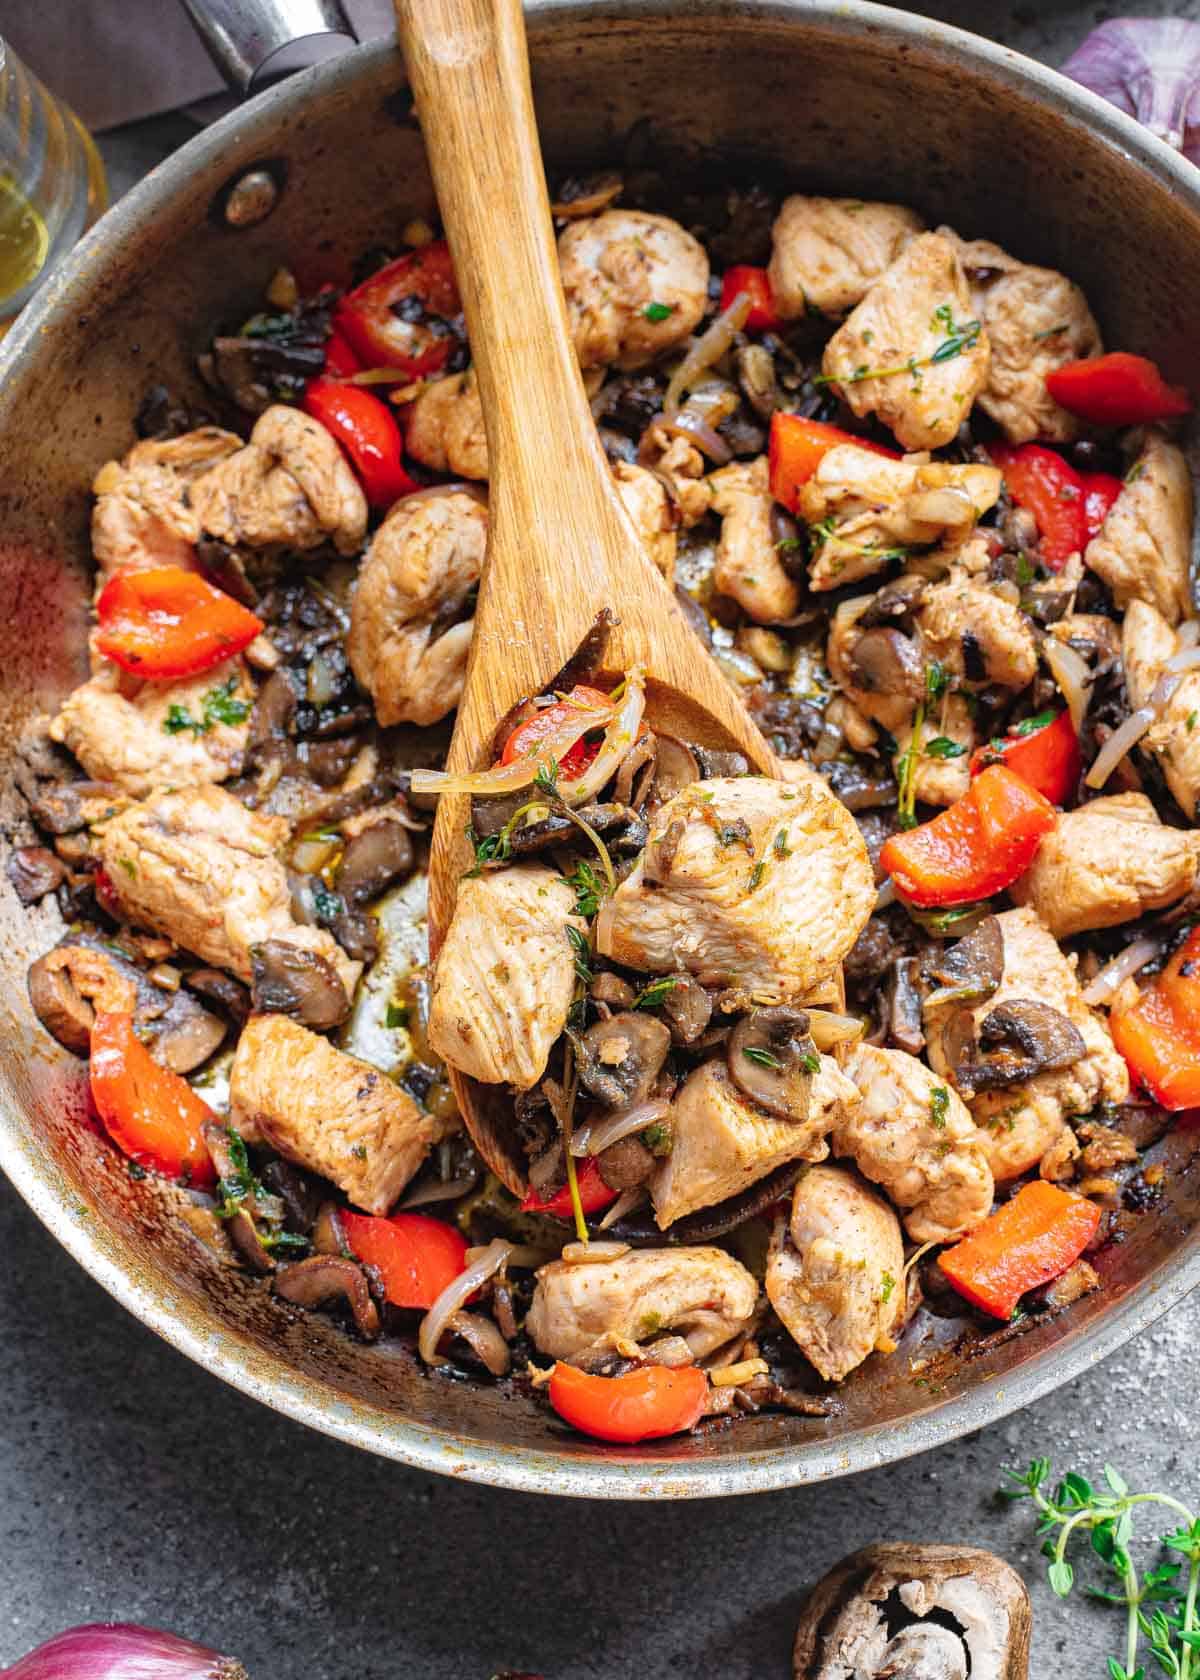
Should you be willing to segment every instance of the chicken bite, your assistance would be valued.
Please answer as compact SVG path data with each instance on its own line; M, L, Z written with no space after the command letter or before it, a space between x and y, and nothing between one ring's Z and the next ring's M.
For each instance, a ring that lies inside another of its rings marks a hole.
M772 524L773 499L768 486L768 463L765 455L750 462L737 461L709 475L710 507L722 520L713 579L716 590L733 598L749 617L763 624L777 623L792 617L799 605L799 589L781 564Z
M266 410L255 423L249 442L192 483L189 498L202 530L228 545L309 550L330 541L341 554L355 554L362 542L367 526L367 503L358 481L335 439L319 422L290 405L276 404Z
M829 1153L825 1140L843 1105L855 1099L855 1088L830 1057L821 1057L819 1069L812 1079L807 1117L779 1118L749 1099L733 1082L724 1058L706 1061L690 1075L671 1106L671 1149L656 1170L650 1186L657 1224L663 1230L687 1214L733 1197L790 1160L820 1161Z
M918 1059L902 1051L863 1044L852 1052L845 1071L858 1090L859 1101L845 1105L832 1135L834 1154L851 1158L864 1176L881 1186L903 1215L905 1229L913 1242L946 1242L956 1239L981 1222L991 1210L995 1187L985 1148L971 1114L957 1093Z
M326 1039L282 1015L264 1014L249 1019L238 1042L230 1077L230 1113L232 1125L265 1142L286 1159L334 1183L355 1206L375 1215L385 1214L417 1170L437 1134L437 1125L406 1093L374 1067L333 1047Z
M644 467L618 460L612 467L619 496L651 561L669 584L673 585L677 545L676 528L679 521L670 496L662 481Z
M890 203L793 195L784 200L774 224L772 254L768 270L773 305L780 318L789 321L813 312L837 318L856 306L925 224L913 210Z
M91 523L92 549L98 568L97 591L116 570L193 565L195 544L201 535L201 521L188 499L191 483L243 447L238 435L209 425L170 439L141 441L133 447L121 462L109 461L98 472L91 486L96 497Z
M98 854L120 906L134 924L169 938L183 949L247 982L253 978L253 950L270 942L280 942L326 965L351 998L362 966L349 960L326 930L294 923L287 874L277 852L288 835L285 821L256 814L223 788L207 786L159 793L125 810L103 827Z
M669 432L661 420L655 420L646 430L639 445L638 463L652 472L657 479L669 487L674 507L684 528L690 528L711 512L711 480L705 476L707 463L698 448L685 437Z
M630 369L640 367L687 338L702 318L707 302L709 263L704 249L684 228L668 217L635 210L617 209L568 224L558 239L558 257L572 336L582 368L612 365Z
M777 1315L803 1353L826 1381L840 1382L875 1350L891 1352L905 1316L904 1254L899 1222L893 1209L852 1172L837 1166L817 1165L805 1172L795 1187L788 1227L780 1220L772 1236L765 1280L766 1293Z
M937 1075L957 1084L947 1047L962 1039L964 1026L975 1045L984 1022L1005 1004L1030 1004L1041 1007L1030 1031L1033 1049L1021 1051L1039 1061L1042 1037L1076 1042L1080 1053L1064 1065L1049 1066L1025 1079L973 1092L964 1082L962 1092L980 1132L994 1178L1000 1183L1032 1170L1061 1139L1069 1117L1088 1114L1101 1103L1121 1103L1129 1096L1129 1078L1125 1063L1115 1049L1104 1021L1084 1003L1076 972L1076 957L1066 955L1029 906L1003 912L997 917L1003 940L1003 974L997 991L972 1010L948 1006L925 1012L928 1058Z
M479 579L486 543L487 509L469 492L457 489L434 498L401 500L394 505L371 541L362 565L352 605L347 653L357 681L372 696L378 721L386 727L403 721L429 726L449 713L459 702L474 621L462 614Z
M51 738L69 748L92 780L108 782L138 798L165 784L178 787L223 781L241 772L255 690L244 661L238 658L188 679L171 682L141 682L104 660L91 678L68 696L48 728Z
M1125 609L1136 601L1150 603L1172 627L1192 614L1191 571L1193 511L1192 476L1182 451L1155 430L1148 430L1140 452L1102 526L1085 550L1085 563L1107 583L1117 608Z
M999 426L1010 443L1018 444L1036 439L1066 443L1078 437L1079 421L1052 398L1045 387L1046 376L1067 363L1102 354L1103 346L1099 329L1081 289L1060 272L1021 262L988 240L962 241L951 229L942 227L937 233L954 245L969 283L972 309L987 333L991 353L987 381L977 398L978 404Z
M874 414L909 451L939 448L951 442L987 381L989 360L988 334L971 312L971 299L955 247L941 235L925 233L912 240L827 343L822 364L824 374L836 383L856 416Z
M463 479L481 481L488 480L487 440L481 400L473 368L426 383L408 410L405 447L413 459L439 472L447 472Z
M925 659L937 662L955 681L956 688L974 692L993 685L1019 692L1033 681L1037 673L1037 648L1030 623L1017 605L998 594L984 582L954 567L946 580L928 590L916 615Z
M894 460L854 444L840 444L827 451L799 494L798 511L809 525L811 554L809 586L818 592L841 587L878 572L910 549L935 545L955 551L968 541L979 517L996 503L1003 482L999 469L981 464Z
M451 1066L484 1083L507 1083L519 1090L531 1089L544 1074L550 1051L565 1026L575 984L574 951L567 930L586 933L586 924L574 911L575 893L555 870L538 864L526 864L481 874L460 883L453 916L434 973L427 1035L431 1048Z
M1016 903L1029 906L1054 936L1061 939L1086 931L1118 925L1178 901L1193 888L1200 849L1200 834L1163 825L1151 801L1138 791L1099 798L1060 817L1056 829L1045 837L1029 871L1009 889Z
M655 973L688 972L703 984L737 987L770 998L792 998L810 991L835 970L871 913L875 892L869 857L853 817L835 796L815 780L794 787L767 777L715 778L683 789L657 813L647 845L636 867L601 910L596 931L598 950L619 964Z
M1155 758L1178 805L1190 822L1196 821L1200 797L1200 729L1195 728L1200 710L1200 670L1185 671L1140 742L1141 749ZM1124 616L1121 648L1130 707L1139 709L1149 704L1168 661L1184 649L1172 625L1151 604L1136 599L1130 602Z
M575 1265L557 1260L537 1271L534 1296L524 1327L539 1350L550 1357L576 1363L591 1349L613 1345L616 1340L649 1342L667 1330L686 1339L696 1360L704 1359L746 1332L754 1318L759 1288L746 1268L720 1248L683 1247L631 1250L608 1262Z

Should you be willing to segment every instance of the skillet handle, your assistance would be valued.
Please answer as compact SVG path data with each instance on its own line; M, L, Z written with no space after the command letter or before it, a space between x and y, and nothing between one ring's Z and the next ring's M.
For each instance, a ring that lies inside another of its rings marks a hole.
M251 93L260 74L282 48L308 38L339 34L354 42L356 37L342 9L341 0L183 0L184 7L218 69L234 92Z

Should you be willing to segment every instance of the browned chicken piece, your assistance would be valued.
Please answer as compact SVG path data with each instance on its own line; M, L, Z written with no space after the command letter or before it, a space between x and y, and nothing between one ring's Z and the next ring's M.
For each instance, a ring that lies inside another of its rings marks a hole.
M860 1044L851 1054L845 1071L859 1092L859 1102L845 1105L831 1138L835 1155L851 1158L864 1176L880 1186L901 1211L908 1236L917 1243L953 1241L978 1224L991 1212L995 1186L983 1141L968 1109L954 1090L915 1057L900 1050Z
M216 427L204 427L174 438L136 443L121 462L109 461L98 471L92 487L96 500L92 516L92 549L98 568L98 589L116 570L170 566L191 567L201 526L197 511L189 504L188 493L191 483L243 447L239 436Z
M648 470L635 464L619 461L612 467L618 493L652 562L669 584L673 584L677 544L676 529L678 521L671 498L661 480Z
M662 421L654 421L646 430L639 446L639 462L670 486L674 505L683 526L688 528L700 521L712 510L710 480L705 476L706 464L701 451L685 437L669 433Z
M217 786L161 792L132 806L103 827L99 855L123 911L135 925L166 936L183 949L247 982L252 978L252 948L274 940L321 957L333 968L350 997L362 967L349 961L327 931L293 922L287 873L277 853L288 836L285 821L251 812L239 799Z
M909 451L940 448L952 441L988 378L989 350L987 333L974 316L966 280L953 244L938 234L923 233L911 241L826 345L822 363L824 374L835 381L856 416L875 415Z
M982 1137L994 1178L1000 1183L1032 1170L1058 1141L1070 1117L1089 1113L1100 1104L1124 1102L1129 1094L1128 1071L1111 1040L1106 1023L1084 1003L1073 955L1068 957L1030 907L1004 911L997 917L1003 937L1004 963L1001 983L993 995L970 1011L976 1041L981 1024L1001 1005L1019 1002L1045 1006L1066 1024L1082 1042L1082 1055L1066 1065L1046 1068L1023 1082L964 1094ZM954 1081L946 1050L946 1038L952 1022L957 1033L956 1005L925 1013L928 1059L938 1076Z
M487 444L481 400L473 368L427 383L409 408L405 442L407 450L414 460L439 472L450 473L462 479L484 481L488 478Z
M988 380L977 399L980 407L998 424L1010 443L1018 444L1036 439L1065 443L1079 436L1079 421L1054 401L1046 389L1045 376L1067 363L1102 354L1101 334L1082 290L1060 272L1022 262L987 240L963 241L949 228L936 230L954 245L968 279L973 314L980 319L988 336L991 352Z
M245 664L239 657L193 678L170 682L139 682L106 660L87 682L69 694L49 728L50 737L69 748L92 780L110 782L126 793L139 798L164 785L179 787L227 780L241 771L255 691ZM215 693L226 701L242 708L241 722L223 722L204 707Z
M1100 530L1085 549L1085 563L1107 583L1118 608L1125 609L1135 600L1149 603L1173 626L1192 614L1190 578L1194 502L1191 474L1181 449L1151 429L1119 495Z
M977 743L977 735L966 697L948 692L921 724L911 772L913 796L918 802L941 806L951 805L968 791L970 783L969 755ZM898 749L892 760L893 774L900 775L905 754L912 742L913 718L899 737ZM948 741L966 750L948 757L939 755L945 752L944 746L930 751L933 741Z
M478 583L486 542L487 510L473 495L458 489L434 498L401 500L394 505L372 539L360 569L346 648L357 681L373 698L378 722L387 727L403 721L428 726L445 716L459 703L474 619L463 616L469 596Z
M924 597L917 618L925 661L937 661L955 680L955 687L975 692L991 685L1018 691L1032 682L1037 674L1037 649L1030 623L1019 607L996 593L987 584L954 568L945 581L932 587Z
M248 443L191 484L190 501L203 530L226 544L263 548L313 549L331 541L340 554L353 554L360 548L367 526L367 505L362 489L339 445L321 424L295 407L276 403L257 419Z
M709 475L711 508L722 520L713 579L716 590L733 598L748 616L759 623L777 623L794 616L800 601L799 587L788 575L781 562L772 523L773 500L768 485L768 465L766 455L749 462L737 461Z
M1185 671L1140 743L1141 749L1154 757L1164 775L1169 788L1188 820L1196 821L1200 793L1200 670ZM1134 709L1149 705L1167 662L1183 649L1175 630L1153 606L1136 599L1126 609L1122 631L1122 650L1129 703Z
M544 1075L550 1050L562 1032L572 1000L575 979L574 950L567 929L586 932L586 924L574 911L575 894L560 874L544 865L523 864L464 879L459 886L454 913L435 968L427 1036L433 1050L457 1070L485 1083L508 1083L520 1090L530 1089Z
M814 592L837 588L884 570L900 551L939 545L954 551L968 541L980 515L995 504L1003 482L998 469L980 464L894 460L850 443L828 450L799 494L798 510L809 526L812 549L809 577Z
M1057 828L1044 838L1030 870L1010 889L1016 903L1029 906L1057 939L1130 921L1147 912L1163 908L1183 897L1194 886L1200 849L1200 833L1164 826L1149 798L1136 791L1099 798L1059 817Z
M250 1018L239 1039L230 1077L230 1117L234 1127L262 1140L286 1159L334 1183L356 1207L376 1215L385 1215L421 1164L438 1131L435 1121L420 1109L411 1096L374 1067L335 1048L328 1040L282 1015L264 1014Z
M615 209L568 225L558 238L558 258L572 336L582 368L601 366L640 367L687 339L702 318L707 302L709 263L702 245L675 221L667 217L635 210Z
M769 274L772 301L780 318L788 320L815 313L837 318L856 306L925 224L912 210L890 203L793 195L785 199L773 226L773 245Z
M793 998L809 991L835 970L870 915L875 895L871 865L856 823L841 802L816 779L794 787L765 777L714 778L685 789L658 811L642 859L601 910L596 932L598 950L619 964L655 973L688 972L705 985L735 986L772 998Z
M853 1172L841 1167L817 1164L804 1173L794 1189L789 1226L778 1223L770 1245L765 1285L770 1304L803 1353L825 1381L841 1381L875 1350L892 1352L905 1315L904 1254L900 1226L894 1210Z
M650 1186L657 1224L663 1230L688 1213L726 1201L790 1160L821 1160L829 1153L825 1140L843 1107L857 1096L855 1089L834 1061L826 1055L812 1081L808 1118L779 1118L745 1096L732 1081L725 1058L707 1061L692 1073L673 1101L671 1113L672 1148L656 1170Z
M572 1264L558 1259L537 1271L535 1290L525 1327L541 1354L574 1363L597 1345L611 1346L616 1339L647 1343L668 1330L686 1339L696 1360L705 1358L744 1333L754 1317L759 1290L750 1272L729 1254L715 1247L683 1247L631 1250L607 1262Z

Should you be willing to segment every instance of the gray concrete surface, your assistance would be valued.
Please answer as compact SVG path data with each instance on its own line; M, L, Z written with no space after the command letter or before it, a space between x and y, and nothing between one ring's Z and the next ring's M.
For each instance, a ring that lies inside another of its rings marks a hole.
M1036 1680L1099 1680L1120 1638L1115 1616L1081 1602L1059 1607L1045 1589L1027 1510L995 1499L1002 1467L1040 1454L1093 1473L1109 1458L1133 1481L1200 1502L1193 1358L1200 1335L1200 1300L1194 1299L1105 1365L1018 1416L940 1453L849 1481L760 1498L672 1507L583 1505L498 1493L404 1471L302 1430L237 1395L154 1339L72 1264L8 1189L0 1184L0 1339L6 1362L0 1451L0 1663L72 1623L106 1617L149 1621L242 1655L255 1680L483 1680L500 1667L531 1668L554 1680L670 1680L678 1674L782 1680L803 1589L843 1553L874 1539L964 1540L1001 1550L1034 1584ZM923 8L1058 62L1109 8L1093 5L1011 7L979 0ZM190 130L181 117L108 137L104 146L119 190ZM1140 11L1200 16L1200 3L1139 7Z

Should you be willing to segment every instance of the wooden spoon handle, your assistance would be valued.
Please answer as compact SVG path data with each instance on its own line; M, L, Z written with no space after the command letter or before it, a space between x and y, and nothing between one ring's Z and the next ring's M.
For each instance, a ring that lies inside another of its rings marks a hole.
M493 518L503 521L506 508L554 507L545 487L555 481L586 502L589 492L615 501L571 342L532 101L521 0L395 0L398 26L434 183L450 240L487 427Z

